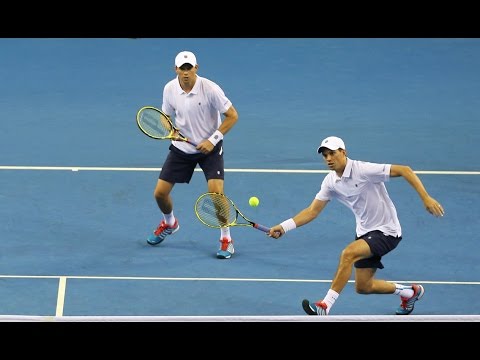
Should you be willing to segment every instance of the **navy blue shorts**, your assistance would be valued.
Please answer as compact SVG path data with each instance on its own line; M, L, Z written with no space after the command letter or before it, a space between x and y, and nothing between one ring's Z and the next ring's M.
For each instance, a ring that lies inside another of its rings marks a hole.
M193 175L195 169L198 164L202 170L207 181L210 179L224 179L224 169L223 144L223 139L214 148L209 154L187 154L175 147L171 144L169 148L170 150L158 178L171 183L189 183Z
M363 235L356 238L356 240L362 239L366 241L369 246L371 251L373 255L369 258L362 259L354 263L355 268L378 268L383 269L384 267L381 262L381 258L388 253L397 247L402 238L401 236L398 237L387 235L380 231L376 230L367 233Z

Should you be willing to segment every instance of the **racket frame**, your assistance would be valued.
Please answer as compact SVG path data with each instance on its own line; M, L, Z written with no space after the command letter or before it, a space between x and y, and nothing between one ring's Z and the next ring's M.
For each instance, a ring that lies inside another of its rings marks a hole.
M174 125L169 116L159 109L155 107L151 106L144 106L138 110L136 117L136 122L139 129L146 135L151 138L158 140L168 140L183 141L188 143L196 147L198 145L193 142L182 134L178 128ZM159 113L159 115L164 117L168 122L171 128L169 134L165 136L157 136L150 133L143 128L140 121L142 113L147 110L152 110Z
M243 226L249 226L266 233L270 232L270 228L255 222L249 219L242 213L231 199L224 194L212 192L207 192L200 195L197 199L194 206L195 213L198 219L205 225L209 227L219 229L224 227ZM197 211L198 206L197 206L202 199L207 196L213 196L221 196L231 204L236 213L235 215L235 219L231 222L225 226L215 225L210 224L204 221L200 215L198 209ZM244 219L247 223L237 223L239 216Z

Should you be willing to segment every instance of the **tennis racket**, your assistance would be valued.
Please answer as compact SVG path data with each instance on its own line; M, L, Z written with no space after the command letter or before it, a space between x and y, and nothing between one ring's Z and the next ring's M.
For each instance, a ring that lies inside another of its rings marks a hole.
M169 117L159 109L152 106L144 106L137 112L136 121L139 128L144 134L152 138L162 140L173 140L186 142L196 147L197 145L182 134L178 128L176 128Z
M198 219L206 226L214 228L219 228L235 226L250 226L267 233L269 232L270 228L254 222L246 218L229 198L223 194L210 192L202 194L196 201L195 206L195 213ZM240 216L246 222L238 222Z

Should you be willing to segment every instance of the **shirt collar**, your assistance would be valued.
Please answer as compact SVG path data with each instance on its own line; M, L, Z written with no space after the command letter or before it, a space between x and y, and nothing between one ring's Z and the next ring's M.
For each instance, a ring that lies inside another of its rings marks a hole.
M353 162L347 156L347 161L346 166L344 170L341 179L335 172L336 180L336 181L340 181L343 178L350 178L351 176Z

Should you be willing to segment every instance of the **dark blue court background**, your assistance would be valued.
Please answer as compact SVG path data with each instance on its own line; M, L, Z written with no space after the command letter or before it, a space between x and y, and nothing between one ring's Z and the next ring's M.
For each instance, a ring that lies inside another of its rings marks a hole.
M331 203L318 220L276 241L251 228L232 228L237 251L231 261L217 261L218 231L201 226L193 212L194 199L206 189L202 173L196 173L190 185L177 185L174 191L175 211L181 223L181 231L153 249L144 240L161 218L152 196L157 176L169 145L144 137L135 126L135 113L143 105L160 106L163 85L175 76L173 60L178 51L189 50L197 54L199 74L217 82L233 102L241 118L225 140L226 169L226 183L226 190L249 217L266 225L274 225L310 204L325 174L249 172L240 169L326 170L315 149L325 136L336 135L344 138L351 159L406 164L418 171L440 171L444 174L419 174L430 193L444 205L447 215L439 220L426 213L416 192L401 178L386 184L397 207L405 235L401 245L384 259L385 267L378 275L388 280L424 283L427 293L414 312L419 315L478 314L479 280L479 174L454 174L450 171L479 172L477 143L480 135L480 39L472 39L106 39L5 39L0 39L0 124L0 166L96 167L147 168L143 171L0 170L0 189L0 315L55 315L59 276L89 276L67 280L64 315L302 315L301 298L321 298L328 289L341 250L354 236L354 217L338 203ZM357 296L350 282L335 305L335 315L389 315L399 305L397 296ZM248 208L247 199L254 194L262 201L258 208Z

